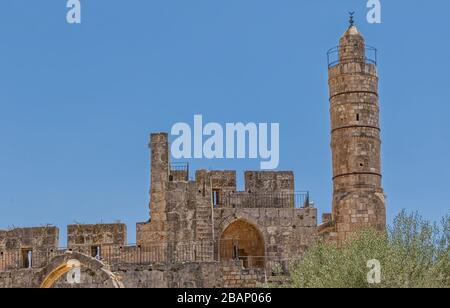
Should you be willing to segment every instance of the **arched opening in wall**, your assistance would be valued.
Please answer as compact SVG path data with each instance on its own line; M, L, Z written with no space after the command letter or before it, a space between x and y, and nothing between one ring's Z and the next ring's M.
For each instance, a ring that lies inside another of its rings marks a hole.
M124 288L123 284L118 276L111 272L103 262L84 254L67 251L65 254L56 256L40 271L35 274L32 280L34 286L41 288L84 288L88 287L103 288Z
M77 260L69 260L56 268L46 277L42 283L41 282L40 288L50 288L54 285L56 281L62 277L63 275L68 273L73 270L80 269L81 265L79 261Z
M227 227L221 236L219 244L219 253L221 261L241 260L245 268L264 267L265 261L265 246L263 237L257 228L253 225L243 220L236 220Z

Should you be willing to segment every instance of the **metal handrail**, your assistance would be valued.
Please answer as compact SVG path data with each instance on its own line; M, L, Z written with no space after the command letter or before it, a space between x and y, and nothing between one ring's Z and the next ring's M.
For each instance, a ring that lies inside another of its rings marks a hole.
M157 263L209 262L240 260L245 260L249 266L261 267L271 265L272 262L283 260L282 256L277 256L269 254L268 250L264 249L263 255L237 255L232 258L222 260L219 256L224 247L230 247L230 243L237 244L238 246L249 245L248 241L239 240L221 240L215 243L209 240L189 242L183 242L153 243L145 245L127 245L99 244L98 255L92 255L93 251L91 245L85 245L75 246L68 248L59 248L37 249L33 250L31 259L25 260L22 249L4 250L0 249L0 272L22 269L36 269L45 267L56 257L63 255L68 251L75 252L98 259L105 262L110 266L129 265L145 265ZM273 251L278 251L272 248L277 245L270 245Z
M341 46L336 46L332 48L327 51L327 59L328 67L331 68L341 63L341 60L339 56L341 49L351 46L349 45L345 45ZM365 63L372 64L376 66L378 62L378 50L374 47L369 45L365 45ZM333 61L333 57L335 58Z
M169 169L170 175L172 175L175 173L186 173L185 176L185 180L188 181L189 179L189 163L181 162L177 163L172 163L170 164Z
M177 163L171 163L170 166L170 170L173 171L188 171L189 169L189 163L181 162Z
M233 192L222 194L219 204L216 205L220 207L243 208L308 208L311 204L309 191L302 191L304 192L282 193L263 193L241 192Z

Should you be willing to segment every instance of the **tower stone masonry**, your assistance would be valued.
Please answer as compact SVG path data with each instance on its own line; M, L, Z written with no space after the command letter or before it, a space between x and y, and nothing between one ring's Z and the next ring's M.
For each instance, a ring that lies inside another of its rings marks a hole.
M385 200L381 182L382 178L381 167L381 146L379 112L378 79L376 64L376 50L366 45L363 37L352 23L340 40L337 50L338 56L338 61L329 64L329 84L331 127L331 143L333 167L333 201L332 218L336 238L338 242L343 242L356 232L371 227L381 231L385 230L386 219ZM375 57L371 58L367 55L368 48L375 53Z

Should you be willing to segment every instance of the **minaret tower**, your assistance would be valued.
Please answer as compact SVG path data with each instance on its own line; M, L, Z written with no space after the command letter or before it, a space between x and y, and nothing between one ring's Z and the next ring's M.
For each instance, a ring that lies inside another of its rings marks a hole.
M379 112L378 79L376 65L376 50L366 45L364 39L354 24L352 12L349 27L340 40L339 46L329 51L329 81L331 125L331 144L333 164L333 208L332 219L338 242L342 243L357 231L372 227L377 230L385 231L386 217L384 193L382 188L381 161L380 155L381 147ZM330 60L334 53L337 61Z

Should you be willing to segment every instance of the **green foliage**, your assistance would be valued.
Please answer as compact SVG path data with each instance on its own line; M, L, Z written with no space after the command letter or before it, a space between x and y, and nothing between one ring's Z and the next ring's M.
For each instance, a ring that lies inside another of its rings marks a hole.
M450 216L448 215L443 219L441 225L431 224L416 213L408 214L403 210L395 219L393 224L384 235L372 230L365 230L339 248L330 243L319 243L310 249L302 260L293 265L293 269L291 275L292 287L311 288L365 288L369 287L378 288L395 288L400 287L419 288L450 287L450 259L449 255L450 231ZM377 259L381 265L381 284L368 284L367 275L370 270L367 266L367 261Z

